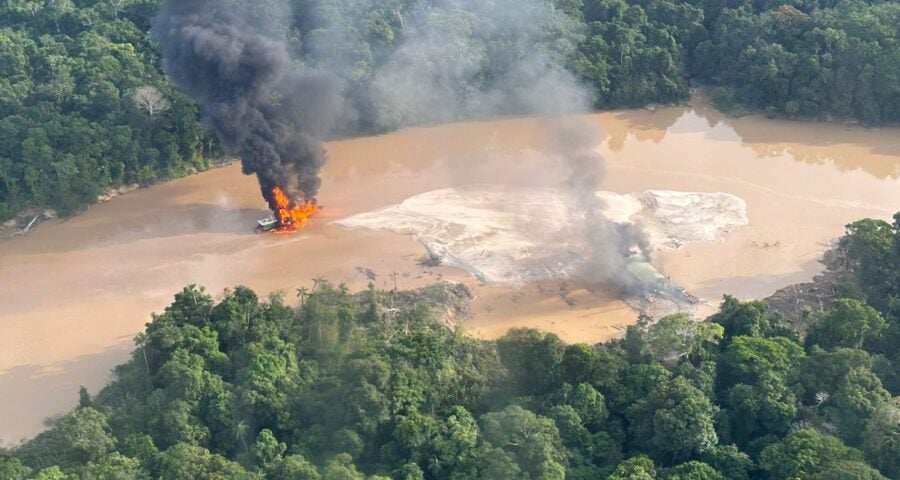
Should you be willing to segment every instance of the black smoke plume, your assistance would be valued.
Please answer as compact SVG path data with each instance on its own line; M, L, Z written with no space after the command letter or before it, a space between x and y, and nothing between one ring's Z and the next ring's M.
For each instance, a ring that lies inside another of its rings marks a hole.
M319 171L326 158L321 139L334 127L341 109L339 80L329 73L303 70L291 63L284 40L277 37L282 30L275 25L253 26L240 11L237 2L225 0L169 0L162 7L153 24L153 36L160 45L165 69L178 85L198 102L203 116L224 147L241 158L243 174L257 174L264 198L273 206L273 186L281 187L294 202L314 201L320 185Z

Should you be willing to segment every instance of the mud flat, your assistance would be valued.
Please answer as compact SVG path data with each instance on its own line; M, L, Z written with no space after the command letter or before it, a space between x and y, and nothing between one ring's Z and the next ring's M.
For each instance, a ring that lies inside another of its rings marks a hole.
M242 176L236 165L120 196L73 219L46 221L27 235L0 242L0 399L0 436L7 445L40 431L43 419L73 407L80 384L95 392L106 382L110 369L127 358L133 336L141 330L153 311L161 311L181 286L196 282L216 294L226 287L242 283L264 293L280 289L289 296L316 276L347 282L350 289L365 289L371 269L380 287L415 288L444 278L464 282L474 293L474 318L465 326L474 334L493 338L518 325L552 330L568 341L596 342L618 334L636 315L611 292L588 292L582 285L554 279L521 285L484 283L458 267L424 267L417 262L428 252L412 236L383 231L347 230L333 223L348 216L380 210L426 192L488 183L533 190L558 188L566 175L541 154L544 122L528 118L405 130L394 134L331 143L320 200L327 208L308 228L293 236L253 235L252 226L265 212L255 179ZM726 291L744 298L762 298L789 284L808 281L822 269L817 259L830 241L842 233L844 224L862 217L889 218L900 206L900 129L870 130L839 125L773 121L752 117L731 120L702 104L691 107L601 113L590 117L607 135L601 147L609 173L602 190L622 194L658 190L730 194L746 202L748 225L731 231L718 242L691 243L656 256L657 267L706 302L700 313L711 310Z

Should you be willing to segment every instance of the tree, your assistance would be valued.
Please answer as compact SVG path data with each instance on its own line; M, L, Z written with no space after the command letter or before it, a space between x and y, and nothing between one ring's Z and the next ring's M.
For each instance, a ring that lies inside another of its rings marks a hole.
M304 306L306 298L309 296L309 289L306 287L296 288L297 294L297 296L300 300L300 308L302 309Z
M714 344L721 338L724 330L722 326L714 323L696 321L688 314L681 313L662 318L656 323L648 326L644 345L643 353L671 368L675 367L678 362L707 345Z
M604 396L590 385L582 383L576 386L566 397L563 401L572 407L586 426L592 431L596 431L601 429L604 421L607 419L608 413Z
M897 262L900 258L896 252L897 229L892 225L881 220L865 219L847 225L845 235L841 240L841 246L846 249L848 259L854 263L854 271L863 290L868 296L867 300L873 307L882 312L889 311L891 294L896 291L898 284L898 273Z
M113 12L114 18L118 18L120 13L124 11L126 6L130 2L127 0L107 0L110 10Z
M43 12L47 14L54 22L55 29L59 34L60 30L59 21L62 17L70 14L75 10L75 6L71 0L46 0Z
M585 383L598 388L609 388L616 384L620 373L627 365L627 361L621 356L619 352L605 345L590 346L585 344L574 344L566 347L560 364L557 369L559 381L575 385Z
M19 459L12 457L7 457L0 453L0 478L12 480L25 480L30 476L32 469L23 464Z
M561 361L566 347L556 335L531 329L518 329L511 330L496 343L501 359L519 388L524 392L531 393L544 393L553 385L557 366Z
M860 461L849 461L843 460L832 463L824 469L809 477L812 480L889 480L877 470Z
M92 402L91 403L91 398L87 390L84 386L79 386L79 407L90 407Z
M142 468L138 460L126 457L118 453L114 453L96 462L89 462L80 473L79 478L83 480L105 480L109 479L122 480L150 480L150 476Z
M792 340L784 337L763 338L742 336L733 338L732 342L726 348L720 360L718 382L721 387L727 387L740 383L752 385L765 376L770 375L780 378L784 378L794 365L804 357L804 350Z
M364 480L364 475L360 473L352 463L352 458L347 454L340 454L327 463L322 473L322 480Z
M133 96L133 100L137 106L145 110L149 115L152 123L155 116L169 109L171 104L164 94L155 87L150 85L146 85L135 90Z
M258 434L253 449L257 464L264 468L266 468L281 461L284 454L287 449L287 445L278 441L270 429L263 429Z
M724 476L709 465L698 461L692 461L683 463L665 471L662 477L667 480L726 480Z
M765 302L759 301L751 301L743 302L730 295L725 295L717 313L706 320L722 325L724 329L724 339L727 344L734 337L742 336L763 337L771 336L776 333L778 321Z
M68 475L58 466L54 465L54 466L46 468L40 471L34 478L34 480L74 480L74 478Z
M622 412L629 407L650 395L649 394L667 383L674 375L659 363L647 364L639 363L627 367L623 372L619 384L609 391L607 402L610 411Z
M478 469L482 478L488 478L500 480L514 480L523 478L523 473L511 455L504 449L488 446L479 452L478 465Z
M249 454L249 448L246 439L248 431L248 426L245 420L238 420L234 425L234 432L235 440L240 442L243 448L245 454Z
M839 348L831 352L814 349L798 369L799 383L803 393L801 398L805 404L815 405L815 411L829 424L837 427L838 434L850 444L857 445L867 421L876 410L890 400L890 394L883 388L879 379L871 370L873 360L865 351Z
M702 452L699 458L701 461L711 466L721 473L729 480L749 480L749 472L755 467L749 456L749 455L741 451L734 445L718 445Z
M894 397L892 401L882 404L870 417L862 434L862 448L869 460L883 472L890 474L890 472L900 472L900 397Z
M608 480L655 480L657 477L656 467L651 459L642 455L630 458L618 465L612 474L608 478Z
M767 472L771 480L784 480L807 477L811 477L824 471L836 462L843 461L857 462L862 460L862 454L858 451L846 446L838 439L832 436L823 434L811 429L802 429L789 434L786 438L765 448L761 454L759 462L760 467Z
M477 476L477 448L481 433L477 423L472 415L464 407L454 407L451 414L441 426L437 436L432 440L434 452L433 457L436 472L432 472L440 478L473 478Z
M320 476L315 466L313 465L302 456L297 454L285 457L276 463L269 469L267 478L274 480L320 480Z
M789 374L804 355L802 348L792 340L782 337L767 338L740 336L734 337L724 352L719 363L717 391L722 401L729 424L731 440L742 446L756 437L768 434L784 435L797 414L797 398L789 387Z
M824 349L829 350L840 347L853 348L862 348L864 341L871 341L879 337L885 326L885 321L874 309L857 300L851 299L838 299L827 311L810 326L806 340L807 346L817 345Z
M654 458L663 462L672 463L684 460L711 448L719 442L714 426L714 419L718 410L701 391L692 386L684 378L676 378L653 390L646 399L638 400L628 411L626 415L630 424L629 429L632 435L631 445L640 446Z
M144 434L129 434L120 441L118 450L124 456L138 460L143 468L147 471L155 471L159 454L158 448L154 444L151 436Z
M797 398L787 386L784 379L772 374L764 374L754 385L737 384L725 392L723 401L730 424L731 439L741 445L745 445L754 438L763 435L782 434L786 433L797 414Z
M489 413L482 417L481 422L485 440L492 445L505 450L520 468L524 478L539 479L564 478L563 470L564 452L557 427L551 419L539 416L518 406L510 406L502 411Z
M237 479L249 479L253 477L238 464L198 446L183 444L178 444L163 452L160 459L160 472L161 478L176 480L206 480Z
M36 438L17 450L17 455L27 465L37 469L55 466L68 467L81 465L98 460L114 450L115 440L110 434L106 417L93 408L79 408L62 418L54 428L39 434Z
M585 426L583 421L573 407L569 405L554 405L546 413L556 424L568 453L568 459L566 471L567 478L591 478L599 475L602 470L599 466L610 466L621 460L621 444L604 431L593 433Z

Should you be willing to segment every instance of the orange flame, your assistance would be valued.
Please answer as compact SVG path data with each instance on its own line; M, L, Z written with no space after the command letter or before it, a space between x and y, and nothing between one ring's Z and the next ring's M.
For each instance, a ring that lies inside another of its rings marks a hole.
M275 229L273 233L291 233L304 226L310 217L318 212L318 208L313 201L308 201L304 203L294 205L287 195L278 187L274 187L273 194L276 205L276 214L280 224L279 228Z

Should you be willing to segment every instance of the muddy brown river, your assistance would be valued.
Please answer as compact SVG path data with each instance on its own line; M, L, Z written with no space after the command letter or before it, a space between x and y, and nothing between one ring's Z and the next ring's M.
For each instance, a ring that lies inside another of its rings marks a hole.
M264 293L282 289L288 296L318 275L360 290L369 281L358 267L374 270L379 286L415 287L442 279L462 280L473 289L475 316L465 326L474 335L493 338L518 325L554 331L567 341L595 342L617 335L637 314L611 295L591 294L577 285L569 286L573 307L559 296L560 285L487 286L453 268L423 268L416 263L425 251L412 237L382 232L344 230L330 223L351 214L373 210L430 190L481 182L553 187L564 175L541 157L543 120L516 119L407 130L388 135L329 143L320 201L327 207L305 230L290 236L254 235L251 228L266 211L254 178L243 176L237 164L124 195L74 218L44 223L27 236L0 242L0 434L3 444L13 444L40 431L43 419L64 412L76 403L79 384L96 393L109 378L110 368L127 359L133 338L184 284L201 284L217 296L224 288L242 283ZM729 193L747 200L750 225L731 232L721 244L693 244L657 257L660 270L704 300L699 315L710 312L725 292L749 299L766 296L782 286L809 279L821 269L816 259L849 221L865 217L889 218L900 206L900 128L868 129L841 125L776 121L757 117L729 118L698 102L691 107L597 113L590 118L606 135L601 150L607 162L606 190L624 193L654 189Z

